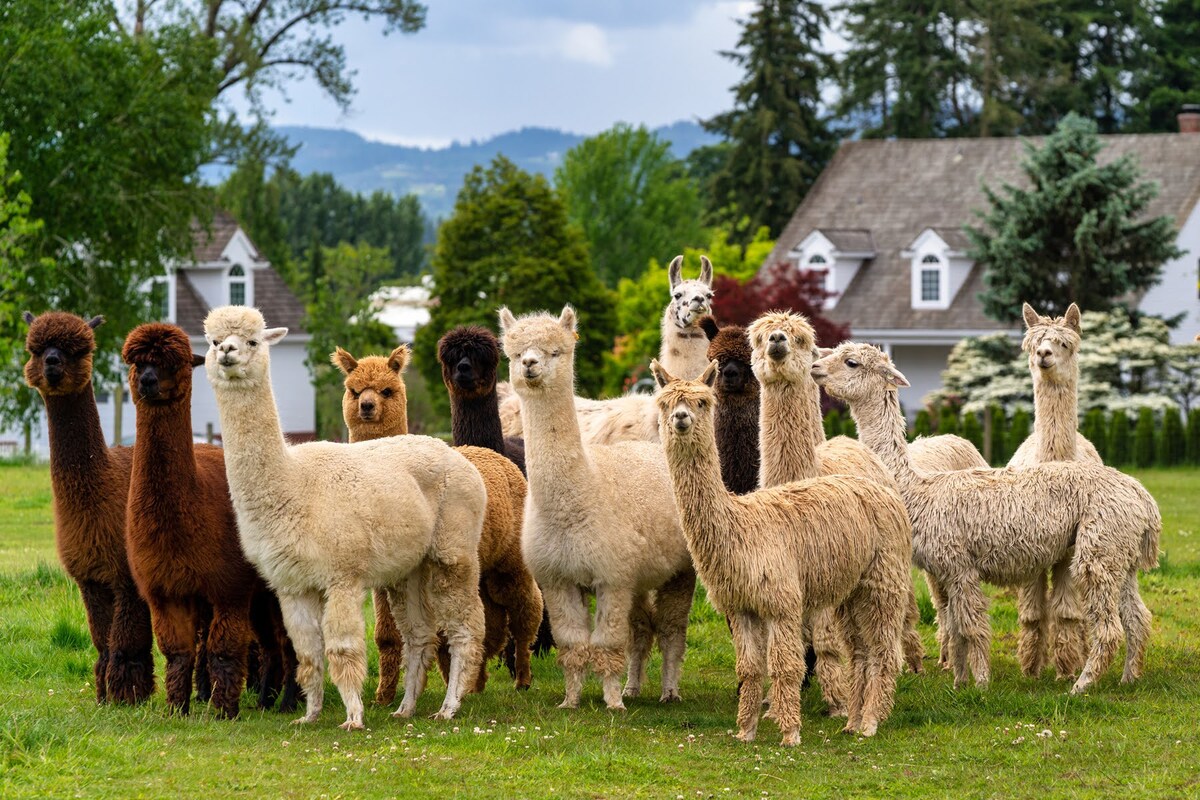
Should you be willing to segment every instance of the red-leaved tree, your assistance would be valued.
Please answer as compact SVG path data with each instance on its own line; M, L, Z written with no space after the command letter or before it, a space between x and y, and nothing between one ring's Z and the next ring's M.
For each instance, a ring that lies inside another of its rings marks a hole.
M824 287L824 271L799 270L789 263L781 261L771 265L743 284L730 276L718 276L714 283L713 314L720 324L748 325L760 315L769 311L787 310L807 316L816 333L818 346L832 347L850 337L849 325L832 322L822 314L823 302L832 295Z

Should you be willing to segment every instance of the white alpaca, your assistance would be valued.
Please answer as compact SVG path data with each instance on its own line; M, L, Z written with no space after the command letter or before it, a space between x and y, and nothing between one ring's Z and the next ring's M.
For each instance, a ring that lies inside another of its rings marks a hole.
M601 677L605 702L610 709L624 709L619 674L628 666L627 697L638 694L650 641L644 630L637 641L631 641L631 615L642 615L648 593L656 591L655 621L663 659L661 702L680 700L679 682L695 576L675 508L663 451L655 444L634 441L608 446L583 444L573 404L576 312L567 305L559 318L543 313L515 318L505 307L500 310L501 341L510 364L510 379L523 404L528 487L522 543L525 562L541 586L566 684L562 708L577 708L588 664ZM590 631L587 592L595 593L595 625Z
M981 580L1001 586L1024 585L1066 557L1073 546L1069 572L1084 598L1092 645L1087 661L1071 693L1083 693L1103 673L1118 649L1123 628L1127 647L1122 682L1134 681L1140 674L1152 616L1139 597L1137 572L1156 566L1161 519L1156 502L1138 482L1114 469L1080 462L1052 462L1024 469L976 469L928 474L914 467L905 444L905 424L896 389L909 383L882 352L870 345L846 343L813 364L813 375L830 394L849 403L861 436L894 473L913 525L913 562L935 577L946 596L945 621L957 687L967 680L969 666L979 686L989 682L990 631Z
M672 374L691 378L699 375L708 364L707 354L708 340L698 321L711 312L713 267L708 257L701 256L701 271L698 280L682 280L683 256L678 256L670 263L668 273L671 297L664 311L661 322L662 339L659 360ZM575 397L575 406L583 441L588 444L613 444L624 441L658 441L658 422L653 397L645 394L633 394L607 400L597 400ZM500 389L502 428L505 436L521 436L522 427L520 398Z
M207 373L215 391L222 427L226 469L244 553L276 592L299 660L298 677L307 699L306 715L296 722L314 722L323 705L323 658L347 708L346 730L363 728L362 684L366 675L363 600L366 589L386 587L404 642L407 665L404 697L395 715L412 716L437 648L439 630L445 631L452 657L445 698L437 718L453 717L468 681L478 668L484 624L478 589L478 555L486 497L479 471L442 441L422 436L395 437L352 444L317 442L288 446L284 439L270 382L269 347L284 338L286 328L266 329L262 315L252 307L228 306L212 310L205 321Z

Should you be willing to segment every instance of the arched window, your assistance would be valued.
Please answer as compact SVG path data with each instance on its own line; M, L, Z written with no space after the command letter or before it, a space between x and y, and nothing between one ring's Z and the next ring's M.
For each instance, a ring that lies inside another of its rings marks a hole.
M229 304L234 305L244 305L246 300L246 293L245 270L239 265L235 265L230 268L228 275L229 285Z
M936 255L930 254L923 257L921 261L920 280L920 299L924 302L939 302L941 298L941 261Z
M818 268L824 268L827 262L824 256L818 253L812 255L808 260L809 267Z

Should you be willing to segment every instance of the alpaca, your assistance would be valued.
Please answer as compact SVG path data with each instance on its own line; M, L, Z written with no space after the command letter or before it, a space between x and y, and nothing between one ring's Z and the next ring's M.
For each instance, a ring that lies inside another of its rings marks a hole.
M165 657L167 706L183 715L189 711L198 632L202 627L212 702L221 716L235 719L247 674L247 655L254 632L251 611L255 594L269 591L240 550L236 520L226 479L223 450L213 445L193 445L191 418L192 370L205 360L192 352L188 335L176 325L153 323L137 326L126 339L121 357L129 367L129 387L137 413L126 521L126 545L130 568L141 596L148 599L155 638ZM278 644L273 630L260 631L260 646L264 652ZM264 707L268 697L259 696Z
M722 479L727 490L736 494L745 494L757 489L759 468L758 430L759 424L759 384L751 368L751 352L745 328L738 326L718 327L713 317L705 317L700 323L709 340L707 357L718 362L718 379L715 387L717 402L714 419L716 443L720 461Z
M446 634L452 661L444 700L436 718L453 718L470 676L478 670L484 616L478 593L478 550L487 495L477 469L442 441L422 436L393 437L352 444L317 442L289 445L284 440L270 380L270 347L286 336L286 328L267 328L261 313L251 307L229 306L213 309L205 319L206 370L216 396L224 443L227 474L244 552L276 592L299 660L298 677L306 696L306 713L298 722L315 722L324 701L323 655L346 708L345 730L363 728L362 686L366 673L362 596L364 589L385 587L402 634L407 665L404 696L395 716L411 717L436 650L439 630Z
M1078 353L1081 340L1080 309L1073 302L1061 318L1040 317L1027 302L1022 308L1027 330L1022 345L1027 354L1034 387L1035 428L1010 460L1009 466L1019 469L1050 461L1077 461L1096 464L1103 463L1092 443L1078 433ZM1070 582L1068 557L1053 567L1053 592L1047 605L1047 579L1044 573L1018 591L1018 607L1021 626L1018 655L1024 674L1034 676L1041 672L1047 661L1047 643L1054 637L1052 648L1058 678L1076 675L1083 666L1086 647L1079 599Z
M94 329L105 321L101 315L88 320L63 312L47 312L35 318L28 310L22 315L29 328L25 345L30 357L23 370L26 383L41 394L46 407L50 447L50 467L54 506L56 550L63 567L80 589L93 645L97 651L94 678L97 702L140 703L154 692L153 640L149 607L139 595L126 557L125 522L132 453L127 447L106 447L93 394L92 365L95 346Z
M699 326L700 320L711 312L713 272L713 265L707 257L701 256L701 273L697 280L682 280L683 256L675 256L669 266L668 274L671 297L664 310L661 322L662 336L659 361L675 374L694 377L707 366L708 337ZM623 441L641 441L658 442L657 414L652 397L640 394L633 394L601 401L575 397L575 405L584 444L613 444ZM510 395L501 406L502 427L506 436L522 436L520 397Z
M788 483L739 496L726 491L720 477L713 418L717 364L715 360L696 381L676 380L654 361L651 368L659 385L660 434L665 448L677 508L691 555L713 606L733 619L736 667L741 686L738 714L739 740L755 739L765 666L771 680L771 715L780 727L785 747L799 744L801 682L805 672L804 637L818 611L836 609L852 643L853 688L848 699L847 731L871 737L891 710L897 676L905 603L910 592L911 529L903 503L895 492L861 477L835 476Z
M1003 586L1024 585L1063 559L1073 545L1070 567L1071 579L1081 590L1091 639L1090 654L1070 693L1083 693L1101 676L1116 653L1124 629L1126 653L1122 683L1140 677L1152 616L1139 597L1137 571L1157 566L1161 517L1155 501L1137 481L1111 468L1076 461L1041 463L1022 470L985 468L928 474L913 464L905 442L905 425L896 390L909 383L882 352L870 345L845 343L813 364L813 376L831 394L849 403L863 440L882 457L894 473L913 525L913 562L936 578L948 601L943 609L957 688L968 679L968 665L977 685L985 685L990 678L988 604L979 584L984 581Z
M501 454L485 447L461 446L455 448L479 471L488 495L479 550L480 574L478 590L484 611L485 629L482 658L471 689L482 693L487 682L487 661L501 651L511 632L516 642L514 673L516 689L528 689L531 683L530 648L542 616L542 597L519 552L526 483L515 464ZM409 358L409 349L403 344L386 357L370 356L357 359L339 346L330 359L344 374L343 416L353 442L407 434L407 401L402 375ZM388 610L387 598L376 591L376 639L380 652L380 680L376 702L391 703L387 690L394 696L400 659L399 634ZM448 653L443 645L439 650L439 661L444 677L449 673ZM396 641L393 653L384 650ZM381 636L381 626L390 629Z
M588 664L601 677L605 704L612 710L624 710L619 674L626 665L629 673L623 696L636 696L640 691L650 640L646 627L636 622L648 613L648 592L657 593L654 619L663 656L661 702L679 701L679 681L695 578L677 514L672 505L653 501L670 498L670 482L661 446L641 441L604 446L584 444L573 400L576 314L568 305L557 318L542 312L515 318L506 307L499 312L503 348L510 362L510 381L522 400L529 485L522 539L524 557L543 592L566 685L561 709L578 707ZM595 594L594 628L589 632L588 591Z

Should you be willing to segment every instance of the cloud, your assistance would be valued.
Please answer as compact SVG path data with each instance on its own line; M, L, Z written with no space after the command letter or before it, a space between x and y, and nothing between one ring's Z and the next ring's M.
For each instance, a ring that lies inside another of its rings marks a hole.
M568 25L558 44L558 51L564 59L601 67L609 67L613 62L613 54L605 31L596 25L588 23Z

